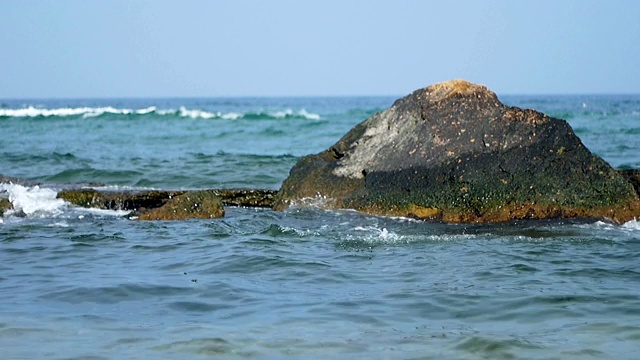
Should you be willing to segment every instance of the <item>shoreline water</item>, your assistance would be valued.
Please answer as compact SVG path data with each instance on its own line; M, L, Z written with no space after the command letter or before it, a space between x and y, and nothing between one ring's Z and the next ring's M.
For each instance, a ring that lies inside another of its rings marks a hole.
M640 301L638 261L640 257L640 227L637 220L619 226L604 222L545 221L487 225L426 223L404 218L375 217L353 211L329 211L313 208L294 208L284 212L229 206L223 219L141 222L124 219L121 214L62 205L51 212L37 210L27 217L3 216L0 228L0 345L6 358L143 357L174 359L187 357L320 358L561 358L565 359L608 358L633 359L638 350ZM68 184L106 184L104 191L171 189L260 188L277 190L298 157L326 149L357 123L392 104L394 98L305 99L213 100L161 100L143 104L65 100L64 106L129 109L180 109L249 114L291 110L294 116L232 119L106 113L100 116L0 117L5 136L0 137L0 174L25 179L24 187L59 190ZM500 97L506 104L532 108L568 120L585 145L616 168L639 168L640 96L606 97ZM312 120L298 115L302 109L321 118ZM42 101L47 109L61 108L56 101Z

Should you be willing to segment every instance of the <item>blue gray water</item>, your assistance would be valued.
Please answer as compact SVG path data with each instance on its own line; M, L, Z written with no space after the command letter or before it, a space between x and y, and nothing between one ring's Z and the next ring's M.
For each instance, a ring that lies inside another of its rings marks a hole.
M79 209L54 199L55 191L71 184L98 186L104 189L184 189L242 187L277 189L298 157L328 148L354 125L394 102L391 98L273 98L102 100L0 100L0 174L33 181L0 184L0 197L9 197L26 216L9 213L0 219L0 354L3 359L239 358L540 359L635 359L640 348L640 225L636 220L620 226L601 222L521 222L505 225L447 225L365 215L354 212L296 208L281 213L264 209L228 208L224 219L169 222L140 222L127 220L122 213ZM640 96L504 96L504 103L536 109L568 120L587 147L618 168L640 168Z

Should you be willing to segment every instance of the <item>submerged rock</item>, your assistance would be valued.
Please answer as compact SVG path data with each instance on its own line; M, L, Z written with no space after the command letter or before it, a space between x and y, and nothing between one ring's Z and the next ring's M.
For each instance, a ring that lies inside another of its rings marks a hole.
M180 220L197 218L201 219L218 218L223 217L225 213L221 199L217 196L214 191L207 190L201 191L191 191L171 198L162 206L143 213L139 216L139 220Z
M212 190L216 196L220 197L225 206L257 207L262 208L270 208L274 206L277 191L273 190L257 189L217 189Z
M310 198L322 199L321 204L327 208L350 208L373 214L404 216L453 222L498 222L519 219L574 218L609 219L620 223L640 215L640 201L630 182L587 149L565 121L549 117L539 112L506 106L486 87L461 80L454 80L424 88L396 101L391 108L374 115L356 126L334 145L321 153L304 157L294 166L279 192L274 209L281 210Z
M74 205L83 207L114 210L123 210L142 211L159 207L165 204L170 198L180 195L185 191L159 191L123 192L99 191L92 189L70 189L61 191L57 194L57 198L60 198Z
M2 217L4 215L5 211L13 209L13 206L9 199L5 198L0 198L0 217Z
M223 206L273 207L276 191L259 189L218 189L195 191L162 191L158 190L135 192L130 191L124 192L100 191L93 189L69 189L58 192L57 197L77 206L113 210L131 210L135 216L142 220L160 220L198 218L214 218L224 216Z

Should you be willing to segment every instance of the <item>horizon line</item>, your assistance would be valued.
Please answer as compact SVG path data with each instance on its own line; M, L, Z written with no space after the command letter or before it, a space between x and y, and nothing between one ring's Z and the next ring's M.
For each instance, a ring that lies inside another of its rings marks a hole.
M373 94L365 95L359 95L355 94L349 95L197 95L193 96L185 95L169 95L159 96L139 95L131 96L127 95L121 96L60 96L46 97L42 96L24 97L0 97L0 101L35 100L139 100L162 99L170 100L189 99L226 99L241 98L250 99L301 98L398 98L402 98L412 93L408 93L404 95L377 95ZM498 97L505 96L635 96L640 95L640 92L635 93L629 92L596 92L574 93L519 93L515 92L511 93L499 93L495 92Z

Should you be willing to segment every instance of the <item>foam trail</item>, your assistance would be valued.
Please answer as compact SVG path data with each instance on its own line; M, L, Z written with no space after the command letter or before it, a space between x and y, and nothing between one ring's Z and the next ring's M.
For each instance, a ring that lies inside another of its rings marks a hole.
M376 226L371 226L361 227L359 226L354 228L354 230L363 232L367 235L362 236L360 239L368 243L385 243L389 244L396 243L409 240L401 235L389 231L384 227L381 229Z

